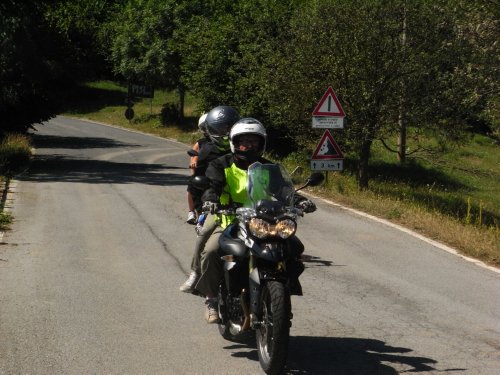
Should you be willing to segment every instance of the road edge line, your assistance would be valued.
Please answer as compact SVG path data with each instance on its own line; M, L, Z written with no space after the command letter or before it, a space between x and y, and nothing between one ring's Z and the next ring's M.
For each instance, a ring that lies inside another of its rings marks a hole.
M303 192L304 195L308 195L323 202L365 218L378 222L398 230L410 235L449 253L465 260L476 265L494 272L500 274L500 269L489 265L482 261L462 254L454 248L429 238L410 229L400 225L364 212L353 209L331 201L325 198L320 197L310 193Z

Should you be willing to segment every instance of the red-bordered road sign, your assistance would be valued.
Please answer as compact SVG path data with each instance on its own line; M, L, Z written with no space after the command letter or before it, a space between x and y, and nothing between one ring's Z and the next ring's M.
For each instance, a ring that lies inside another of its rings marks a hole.
M330 132L326 130L323 135L314 152L310 160L328 160L343 159L344 157L342 152L336 142L333 138Z
M312 114L314 116L344 117L345 117L345 113L336 95L331 86L330 85L315 108Z

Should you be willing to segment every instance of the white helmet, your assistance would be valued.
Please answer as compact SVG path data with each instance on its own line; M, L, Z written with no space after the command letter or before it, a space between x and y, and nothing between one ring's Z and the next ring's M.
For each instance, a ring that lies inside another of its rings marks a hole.
M205 113L201 115L198 121L198 126L201 132L202 131L203 133L207 133L207 126L206 121L207 113Z
M231 152L240 158L252 162L257 160L264 152L266 148L267 136L266 130L261 122L253 118L248 117L241 119L234 124L230 131L229 136ZM241 151L236 148L235 144L238 137L247 134L253 134L259 136L261 140L258 150L246 151Z

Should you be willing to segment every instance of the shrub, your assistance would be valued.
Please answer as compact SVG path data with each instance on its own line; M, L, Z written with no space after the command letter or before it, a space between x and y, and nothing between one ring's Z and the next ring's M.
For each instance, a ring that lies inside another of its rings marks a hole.
M176 124L179 122L180 118L180 114L175 104L171 103L167 103L162 107L160 116L161 118L161 123L164 125L173 124L171 123Z
M12 222L12 217L10 213L6 212L0 212L0 230L5 230L9 228L9 226Z
M27 136L20 134L8 134L3 140L0 146L0 174L7 176L11 176L21 172L27 168L32 154L29 140Z

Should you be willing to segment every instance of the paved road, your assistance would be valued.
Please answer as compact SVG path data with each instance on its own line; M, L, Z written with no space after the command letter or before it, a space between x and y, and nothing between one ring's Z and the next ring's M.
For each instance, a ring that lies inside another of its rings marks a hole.
M11 231L4 235L0 250L0 374L261 374L255 347L227 342L218 335L216 328L204 323L202 298L180 293L177 288L185 279L194 242L194 228L184 223L186 212L185 185L188 176L186 146L175 142L87 122L57 116L35 132L36 157L30 172L17 178L8 201L16 218ZM288 374L395 374L407 372L461 374L498 374L500 367L500 274L474 265L407 234L319 201L319 210L301 220L298 234L306 245L307 268L302 277L305 297L293 297L294 316L288 366Z

